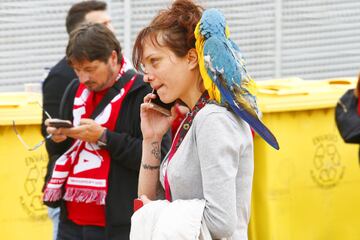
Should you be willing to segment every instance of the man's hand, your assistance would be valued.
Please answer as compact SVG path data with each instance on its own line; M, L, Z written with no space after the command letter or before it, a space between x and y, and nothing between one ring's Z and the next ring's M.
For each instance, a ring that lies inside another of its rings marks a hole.
M47 126L46 130L48 134L50 134L52 135L51 140L57 143L64 141L67 139L67 136L62 133L60 128L49 127L49 119L46 119L44 124Z
M105 129L104 127L103 127L97 123L92 119L82 119L80 120L80 124L79 126L66 129L67 128L60 128L59 130L65 135L72 138L81 140L92 143L96 143L102 134Z

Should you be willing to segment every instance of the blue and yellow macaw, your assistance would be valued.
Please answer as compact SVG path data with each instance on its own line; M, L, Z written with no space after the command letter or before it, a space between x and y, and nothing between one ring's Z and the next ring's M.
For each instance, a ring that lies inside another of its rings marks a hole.
M235 113L244 120L267 142L276 149L279 149L279 145L276 139L269 129L262 123L258 116L259 112L257 106L255 94L256 88L256 84L246 71L244 59L239 48L229 37L230 33L223 14L218 9L209 9L204 11L202 17L195 30L196 48L198 54L200 71L204 82L205 87L209 94L210 98L215 100L219 103L228 104Z

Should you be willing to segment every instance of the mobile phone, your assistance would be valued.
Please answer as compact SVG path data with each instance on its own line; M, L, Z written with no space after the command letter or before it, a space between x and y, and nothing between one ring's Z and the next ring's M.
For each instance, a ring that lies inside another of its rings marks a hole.
M151 102L154 106L154 110L155 110L167 116L171 116L171 112L170 111L172 107L175 103L176 102L166 103L162 102L156 92L156 90L153 90L153 94L156 94L157 96L156 98L151 100Z
M57 119L49 119L48 122L50 127L61 128L72 128L73 126L71 122L72 121L67 120Z

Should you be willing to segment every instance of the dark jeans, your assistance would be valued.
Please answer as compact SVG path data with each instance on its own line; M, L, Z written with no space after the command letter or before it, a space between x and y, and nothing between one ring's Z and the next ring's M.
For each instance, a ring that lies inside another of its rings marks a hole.
M60 221L58 231L57 240L104 240L106 239L105 234L105 229L104 227L94 226L83 226L76 224L69 220L62 220L64 221Z
M106 231L104 227L92 226L83 226L76 224L71 221L67 219L61 219L59 225L57 240L129 240L130 225L118 226L114 227L110 226L106 227Z

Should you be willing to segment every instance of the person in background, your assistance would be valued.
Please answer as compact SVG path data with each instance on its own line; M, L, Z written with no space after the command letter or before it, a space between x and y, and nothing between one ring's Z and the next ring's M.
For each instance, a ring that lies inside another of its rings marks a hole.
M204 221L213 239L229 238L234 239L247 239L248 223L249 221L254 161L253 150L253 141L250 126L231 110L211 99L205 87L200 71L198 54L195 48L195 41L194 30L202 15L202 8L189 0L175 0L170 8L162 11L153 19L151 23L140 32L134 44L133 57L134 66L138 69L142 68L145 74L144 78L157 92L158 97L166 104L180 99L190 110L181 125L177 134L174 138L170 151L162 163L157 150L162 142L161 138L169 129L175 116L168 117L155 111L150 101L155 95L149 94L144 98L144 102L141 106L141 128L143 135L143 153L139 179L139 187L138 194L145 204L157 199L158 191L163 189L166 199L170 201L198 199L205 199L205 206L203 214Z
M128 239L130 230L130 218L133 212L133 201L137 196L138 177L142 153L142 136L140 126L140 106L144 97L151 92L150 86L143 81L143 76L132 70L121 52L121 47L113 32L101 24L87 24L77 28L71 32L66 52L67 61L77 74L79 81L74 81L67 87L60 106L60 118L72 121L73 127L69 128L52 128L49 118L45 123L48 133L52 135L52 140L67 149L56 161L52 175L45 188L43 198L44 202L54 202L61 201L61 212L58 235L59 240L72 240L90 239L99 240ZM167 152L170 144L170 136L165 134L161 148L157 149L159 156Z
M45 111L49 113L52 118L59 118L59 107L61 99L66 88L73 79L77 78L77 77L73 69L68 65L65 57L64 57L54 66L53 66L45 79L42 86L43 101L42 105ZM72 6L67 13L66 22L66 30L68 34L81 24L86 22L99 23L103 24L112 30L114 30L109 16L107 13L107 3L100 1L82 1ZM45 183L48 181L56 159L65 151L59 146L50 140L46 141L46 142L46 148L48 155L48 160L47 171L45 177ZM53 239L55 239L57 234L57 229L59 221L60 208L52 206L53 207L48 207L48 214L53 223ZM44 138L47 134L44 122L47 117L45 113L43 113L43 119L41 129Z
M337 128L341 136L345 143L356 144L360 144L360 75L359 73L356 86L354 89L350 89L345 92L340 98L337 103L335 109L335 120ZM358 156L359 166L360 164L360 149L359 147Z

